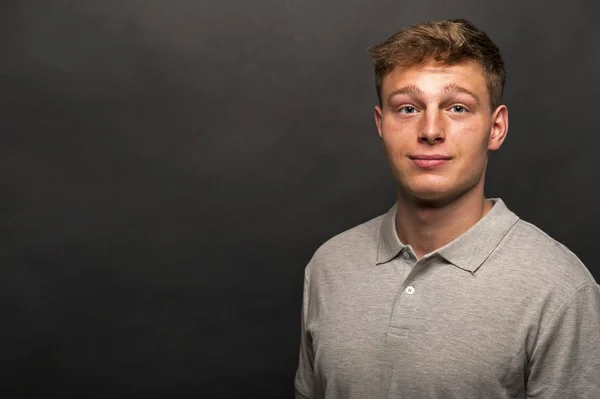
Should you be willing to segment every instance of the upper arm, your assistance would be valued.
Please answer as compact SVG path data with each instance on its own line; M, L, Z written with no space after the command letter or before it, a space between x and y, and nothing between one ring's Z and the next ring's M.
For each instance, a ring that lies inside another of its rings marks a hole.
M311 338L306 328L308 313L309 289L309 281L305 276L303 292L300 346L298 367L295 376L295 397L308 399L312 398L311 392L314 390L314 371L313 366L314 358Z
M581 286L569 297L543 329L536 344L528 364L526 388L528 398L584 398L595 399L600 398L600 287L594 280Z

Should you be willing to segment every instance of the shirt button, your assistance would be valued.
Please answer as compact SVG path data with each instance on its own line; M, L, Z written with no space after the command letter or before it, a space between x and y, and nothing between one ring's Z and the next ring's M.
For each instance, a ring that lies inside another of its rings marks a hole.
M405 251L403 255L406 260L409 260L411 257L410 253L406 252Z
M413 294L415 290L413 286L408 286L410 287L407 287L405 291L406 291L407 294L411 295Z

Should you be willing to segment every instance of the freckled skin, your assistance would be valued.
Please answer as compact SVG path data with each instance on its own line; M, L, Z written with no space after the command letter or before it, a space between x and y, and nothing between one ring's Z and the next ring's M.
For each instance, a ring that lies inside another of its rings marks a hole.
M502 105L492 111L490 104L490 98L482 66L469 60L452 66L431 61L409 67L397 67L382 80L382 105L375 107L375 120L393 173L398 183L399 194L419 202L434 204L446 204L466 195L482 195L488 150L497 150L505 139L508 126L508 110ZM449 162L433 169L421 169L408 157L419 154L440 154L450 156ZM395 95L391 93L406 87L411 88Z

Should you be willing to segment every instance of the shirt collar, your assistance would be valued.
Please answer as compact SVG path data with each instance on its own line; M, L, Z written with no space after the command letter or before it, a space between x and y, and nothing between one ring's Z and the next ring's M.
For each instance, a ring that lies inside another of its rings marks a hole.
M444 258L450 263L463 270L473 273L479 268L501 241L515 223L519 220L518 216L508 209L501 198L489 198L493 205L489 212L467 231L449 243L435 251L425 256L429 258L436 254ZM407 247L399 239L396 231L395 222L397 211L397 202L384 216L381 223L377 255L377 264L389 262Z

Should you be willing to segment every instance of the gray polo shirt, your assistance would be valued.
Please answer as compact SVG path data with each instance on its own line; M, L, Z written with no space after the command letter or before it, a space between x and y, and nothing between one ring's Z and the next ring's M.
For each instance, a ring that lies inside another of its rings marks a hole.
M600 288L589 271L573 253L533 225L520 219L499 198L493 198L493 208L469 230L445 246L417 260L411 247L400 242L395 229L396 205L387 213L333 237L317 250L305 270L301 342L298 367L295 379L296 398L438 398L442 399L497 398L600 398Z

